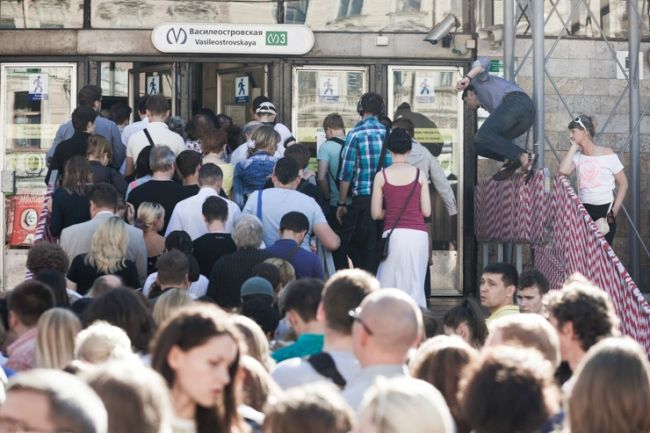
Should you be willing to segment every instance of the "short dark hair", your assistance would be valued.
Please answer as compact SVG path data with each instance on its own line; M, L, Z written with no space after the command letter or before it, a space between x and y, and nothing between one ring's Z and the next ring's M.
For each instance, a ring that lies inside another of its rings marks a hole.
M141 97L138 102L138 113L143 115L146 114L146 107L148 96L149 95L145 95Z
M337 272L328 279L322 291L322 301L325 318L326 326L330 329L345 335L350 335L352 330L353 321L348 312L358 307L366 296L372 292L380 289L380 285L377 279L367 272L360 269L345 269Z
M220 153L228 142L228 138L227 134L223 129L209 128L201 135L201 148L205 155L212 152L216 153Z
M538 287L541 295L545 294L549 291L550 287L549 282L544 275L539 271L535 269L530 269L521 273L518 279L518 288L521 289L528 288L534 286L534 285Z
M578 129L583 130L582 124L584 126L592 137L596 135L595 127L595 123L592 117L584 114L580 114L568 124L568 129ZM580 119L582 125L576 120L576 119Z
M98 115L98 113L90 107L84 105L80 105L73 111L72 116L72 124L75 132L84 132L87 130L87 126L89 122L94 122Z
M45 270L53 270L67 275L69 264L69 260L63 248L58 244L42 241L35 244L29 249L26 262L27 269L33 274L35 274Z
M274 174L277 179L280 183L284 185L288 184L296 179L299 175L299 168L298 164L295 160L291 158L283 157L276 162L274 169Z
M331 128L332 129L345 129L344 122L342 116L337 113L329 113L325 118L323 122L323 129Z
M402 155L406 153L411 150L412 146L412 139L410 135L404 129L398 128L394 128L390 133L387 143L387 149L393 153Z
M158 94L153 94L155 95L150 95L147 99L146 105L146 109L152 114L157 115L164 115L170 109L169 104L166 98L162 95Z
M214 221L216 220L224 222L228 219L228 203L220 197L212 196L206 198L202 206L202 213L205 218L208 222Z
M305 144L296 143L286 148L283 156L296 160L300 169L304 169L308 166L311 155L309 148Z
M506 287L512 285L517 287L518 283L518 274L516 268L508 263L499 262L497 263L489 264L483 269L483 273L500 274L503 282Z
M186 254L178 250L170 250L159 257L156 263L156 267L158 272L158 280L161 286L164 285L175 285L185 283L185 278L189 276L189 260Z
M368 92L363 94L360 100L359 104L362 111L363 112L378 116L383 114L384 108L384 104L383 97L377 93L372 92Z
M270 263L265 262L261 262L256 265L252 268L252 276L259 276L265 279L270 282L275 290L281 282L281 275L279 269L274 265Z
M280 222L280 231L289 230L298 233L309 230L309 220L302 212L289 212L283 215Z
M121 124L129 119L132 112L132 109L126 103L122 102L117 102L111 106L110 111L110 115L111 119L117 124Z
M124 330L130 339L135 350L139 352L147 352L150 340L154 332L155 324L150 311L141 294L129 288L116 288L106 292L94 299L84 312L82 316L82 323L85 328L97 320L103 320Z
M119 200L119 196L114 186L110 184L102 182L93 185L89 187L89 200L93 202L95 206L100 208L117 209Z
M55 306L53 291L44 283L36 280L27 280L16 286L9 294L7 300L8 310L16 315L19 321L27 327L32 327L36 325L41 315L46 311Z
M462 95L462 100L464 100L469 92L471 91L472 93L476 94L476 92L475 88L471 85L469 85L463 90Z
M603 338L618 334L618 319L615 313L611 302L607 293L585 280L569 279L562 289L550 292L544 296L543 303L547 312L556 319L560 328L567 322L572 322L573 331L579 339L581 348L586 352L591 347Z
M176 158L176 166L181 176L181 177L185 178L195 173L196 169L201 163L201 154L194 150L188 149L179 153Z
M200 166L198 177L200 186L207 185L215 185L218 181L223 179L223 172L219 166L213 163L207 163Z
M286 312L291 310L295 311L302 320L306 322L315 320L318 306L321 300L321 295L323 287L323 281L315 278L303 278L290 283L285 289L281 301L282 309Z
M267 301L256 296L249 296L242 300L240 310L240 314L253 320L259 325L267 336L272 336L277 329L280 319L280 315L276 307Z
M486 340L488 335L488 329L485 321L485 317L476 301L470 298L465 298L460 304L453 307L446 312L442 321L444 326L455 329L462 323L466 323L471 333L471 345L478 348L482 347Z
M66 274L55 270L44 270L35 274L33 279L41 282L47 285L52 291L54 298L54 306L59 307L67 307L69 304L69 300L66 288L67 288Z
M399 117L393 121L393 128L398 129L402 129L406 131L411 137L414 137L414 129L415 129L413 121L411 119L404 117Z
M94 85L85 85L79 90L78 95L77 102L78 106L83 106L92 107L95 101L102 101L102 91L101 87Z

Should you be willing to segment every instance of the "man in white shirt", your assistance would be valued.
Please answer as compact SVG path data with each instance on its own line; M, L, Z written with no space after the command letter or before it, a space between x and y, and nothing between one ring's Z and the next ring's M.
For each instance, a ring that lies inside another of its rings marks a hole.
M405 365L407 355L410 349L417 346L422 336L423 326L421 311L413 299L404 291L397 289L382 289L368 295L362 302L360 307L349 313L355 322L352 329L353 350L362 368L361 372L350 381L343 392L343 397L354 410L358 409L365 393L372 385L377 377L390 377L408 376L408 371Z
M273 378L284 389L330 379L341 388L359 373L361 368L353 352L352 339L352 330L353 320L349 317L348 312L357 308L363 299L373 291L379 290L380 286L378 280L366 272L360 269L346 269L338 272L329 279L323 289L321 301L316 316L317 320L325 325L323 352L306 358L293 358L282 362L276 366L272 373Z
M165 122L170 113L168 101L163 95L152 95L147 98L146 109L146 113L149 122L147 126L142 130L135 133L130 137L127 147L126 170L124 175L128 176L133 173L139 152L146 147L150 145L164 145L168 147L177 155L185 149L185 143L183 138L178 134L169 130Z
M199 173L199 184L201 188L197 194L181 201L176 204L173 211L166 231L165 236L176 230L182 230L187 232L193 241L208 232L207 227L202 214L202 206L206 199L211 196L216 196L228 203L228 217L225 224L225 233L231 233L234 223L241 217L241 212L236 203L219 196L221 189L223 174L220 168L216 164L209 163L201 166Z
M264 229L264 243L268 246L273 245L280 237L279 230L281 218L287 213L293 211L303 213L309 220L310 233L314 233L328 251L337 250L340 244L340 238L330 227L320 207L314 199L296 190L301 179L297 161L286 157L278 160L274 168L274 172L272 176L273 188L253 192L249 197L242 212L257 216L262 222ZM305 236L301 247L310 250L310 236Z
M146 108L147 96L143 96L140 100L138 104L138 112L141 120L132 123L124 127L121 134L122 143L128 145L129 140L132 135L137 132L142 130L149 125L149 120L146 113Z

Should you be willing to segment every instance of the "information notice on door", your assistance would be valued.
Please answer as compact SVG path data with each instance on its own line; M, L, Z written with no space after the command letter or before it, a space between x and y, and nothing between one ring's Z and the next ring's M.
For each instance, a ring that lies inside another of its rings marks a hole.
M246 24L204 24L182 23L164 23L156 26L153 30L151 36L152 42L156 49L165 53L215 53L250 54L303 55L312 49L315 41L313 33L307 26L296 24L270 24L266 25Z

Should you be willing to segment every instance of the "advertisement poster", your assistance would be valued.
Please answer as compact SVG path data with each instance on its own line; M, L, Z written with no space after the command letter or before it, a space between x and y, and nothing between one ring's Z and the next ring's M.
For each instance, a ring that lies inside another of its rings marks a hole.
M434 87L435 79L435 73L429 72L419 72L415 74L415 84L414 93L416 105L421 107L424 106L432 106L435 102L435 91Z
M48 78L47 74L43 73L36 73L34 74L29 74L29 91L28 93L29 97L29 101L48 100Z
M14 219L11 229L11 236L9 242L10 246L31 246L34 240L40 212L43 205L44 195L17 195L10 198L11 203L8 207L8 212L12 212L13 218L8 218L8 220Z
M339 79L338 75L330 74L319 74L319 98L320 102L339 102Z

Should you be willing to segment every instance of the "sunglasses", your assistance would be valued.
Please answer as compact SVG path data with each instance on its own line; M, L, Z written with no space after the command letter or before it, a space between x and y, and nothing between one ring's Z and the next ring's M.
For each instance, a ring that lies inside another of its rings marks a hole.
M584 124L581 118L581 116L579 116L574 119L574 122L579 124L584 131L588 131L588 130Z
M368 326L360 317L361 306L356 308L348 311L348 316L354 321L359 323L368 335L373 335L372 331Z

